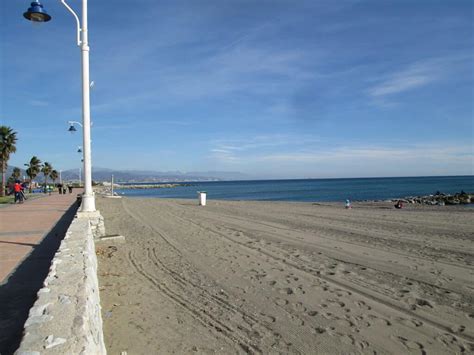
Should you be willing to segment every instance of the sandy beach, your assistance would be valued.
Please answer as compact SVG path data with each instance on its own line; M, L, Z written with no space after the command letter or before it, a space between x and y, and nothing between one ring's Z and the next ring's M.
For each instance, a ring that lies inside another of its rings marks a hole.
M102 310L106 345L110 355L125 351L129 354L237 353L344 354L350 353L379 354L453 354L474 352L474 209L465 207L411 206L396 211L390 203L358 203L350 211L337 204L231 201L208 201L207 207L198 206L196 200L140 199L97 199L97 205L104 217L107 235L123 235L127 241L102 241L97 243Z

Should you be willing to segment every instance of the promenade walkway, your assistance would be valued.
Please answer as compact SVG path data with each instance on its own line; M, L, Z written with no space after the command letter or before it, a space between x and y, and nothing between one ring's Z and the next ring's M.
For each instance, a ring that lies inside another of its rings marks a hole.
M64 236L77 210L76 197L81 190L75 189L72 194L61 195L56 193L25 201L25 203L5 206L0 207L0 355L14 353L21 339L23 327L28 315L28 311L36 300L36 293L40 289L49 269L50 263Z

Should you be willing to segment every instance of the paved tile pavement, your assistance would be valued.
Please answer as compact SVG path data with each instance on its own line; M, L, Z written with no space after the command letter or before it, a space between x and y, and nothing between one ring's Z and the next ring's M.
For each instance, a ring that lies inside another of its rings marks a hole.
M25 201L23 204L13 204L0 208L0 285L7 281L8 277L21 263L43 239L47 235L76 200L77 193L83 192L76 188L72 194L67 193L66 195L55 193L38 198Z

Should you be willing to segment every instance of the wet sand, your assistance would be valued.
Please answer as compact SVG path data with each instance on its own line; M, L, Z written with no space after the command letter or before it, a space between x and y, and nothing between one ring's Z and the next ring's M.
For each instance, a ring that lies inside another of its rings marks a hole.
M125 236L126 243L103 241L97 244L101 297L106 345L110 355L125 351L129 354L214 353L228 354L237 353L345 354L349 353L438 354L474 352L474 208L412 205L397 211L389 203L357 204L349 211L340 204L327 204L232 201L208 201L208 206L198 206L194 200L124 199L97 199L98 206L104 217L108 235L119 234Z

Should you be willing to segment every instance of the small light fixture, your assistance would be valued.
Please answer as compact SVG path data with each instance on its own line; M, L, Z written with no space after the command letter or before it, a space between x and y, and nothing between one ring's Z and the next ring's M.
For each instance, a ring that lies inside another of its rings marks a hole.
M78 148L77 152L80 153L82 153L82 151L81 147L78 147Z
M32 2L30 6L27 11L23 14L24 17L29 20L35 22L47 22L51 20L51 16L43 9L43 5L39 3L39 1L35 0L37 1Z
M68 130L68 131L72 133L77 131L78 130L74 127L75 126L71 124Z

